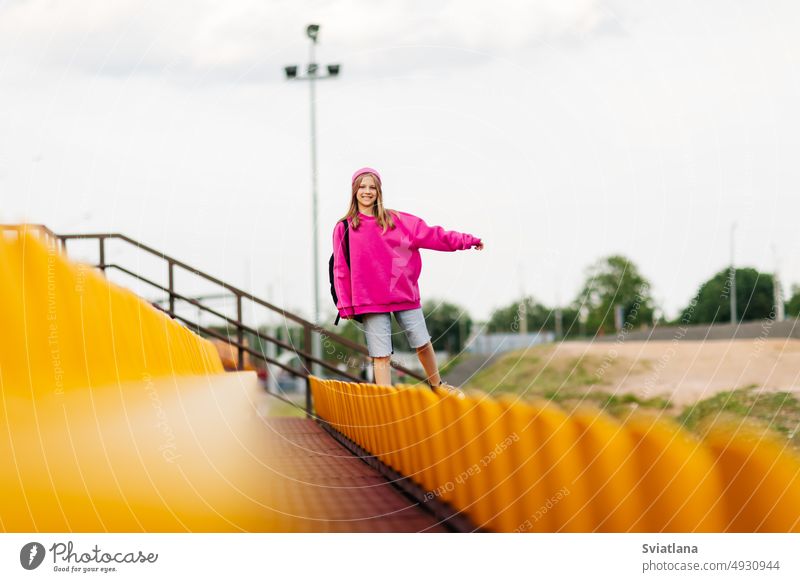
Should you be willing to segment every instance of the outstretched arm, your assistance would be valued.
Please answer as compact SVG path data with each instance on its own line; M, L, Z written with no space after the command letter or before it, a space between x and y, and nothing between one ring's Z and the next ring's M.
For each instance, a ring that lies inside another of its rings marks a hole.
M480 250L483 246L482 240L470 234L453 231L449 231L440 226L428 226L423 219L418 218L413 230L413 243L416 248L423 248L449 252L468 249L474 246Z
M338 222L334 230L333 238L334 260L334 285L338 301L337 306L340 316L346 319L354 316L354 310L352 304L351 279L350 269L346 261L344 243L344 223Z

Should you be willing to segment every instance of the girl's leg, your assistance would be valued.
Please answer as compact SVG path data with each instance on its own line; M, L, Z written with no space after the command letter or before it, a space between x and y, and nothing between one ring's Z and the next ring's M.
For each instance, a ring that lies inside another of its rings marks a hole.
M406 335L410 346L420 346L415 348L419 359L426 373L428 384L432 386L438 386L441 381L433 347L431 341L431 337L427 329L423 312L421 308L406 310L395 312L395 316Z
M375 384L387 386L391 386L391 375L390 356L384 357L376 357L372 359Z
M375 384L391 386L391 373L390 360L393 349L391 339L391 317L389 313L364 314L363 322L369 354L372 359Z
M428 343L416 349L417 355L427 375L429 385L434 386L438 386L441 382L437 363L432 343L429 341Z

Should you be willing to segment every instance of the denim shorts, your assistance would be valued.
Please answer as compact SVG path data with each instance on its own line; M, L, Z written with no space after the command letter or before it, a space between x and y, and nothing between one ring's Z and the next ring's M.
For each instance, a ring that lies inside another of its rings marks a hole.
M370 357L384 357L394 354L391 327L391 313L377 313L363 314L363 325ZM422 308L393 312L396 320L405 334L411 348L415 349L423 346L429 342L431 338L428 332Z

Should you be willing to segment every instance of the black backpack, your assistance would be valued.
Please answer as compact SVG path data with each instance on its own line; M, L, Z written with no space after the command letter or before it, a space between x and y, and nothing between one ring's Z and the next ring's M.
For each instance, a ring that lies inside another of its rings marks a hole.
M334 278L334 254L332 253L329 259L329 278L331 295L335 306L338 305L338 297L335 289ZM345 259L349 269L350 267L349 230L349 224L347 219L340 221L344 223L344 236L343 241ZM352 318L362 323L363 319L362 315L356 315ZM334 325L338 326L341 317L338 313Z

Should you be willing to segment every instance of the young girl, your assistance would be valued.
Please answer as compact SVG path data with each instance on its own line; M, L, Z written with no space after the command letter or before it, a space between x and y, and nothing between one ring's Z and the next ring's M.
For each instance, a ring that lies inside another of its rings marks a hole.
M485 248L482 241L474 236L427 225L422 219L408 213L386 209L383 204L380 174L375 170L366 166L352 175L352 192L349 209L345 217L337 223L333 235L334 261L334 284L338 299L337 308L342 319L361 315L376 384L391 385L390 357L394 352L391 337L391 312L395 316L411 347L415 349L432 388L441 387L448 391L459 392L457 388L442 383L420 303L418 280L421 270L420 248L448 251ZM343 219L349 223L349 267L345 256Z

